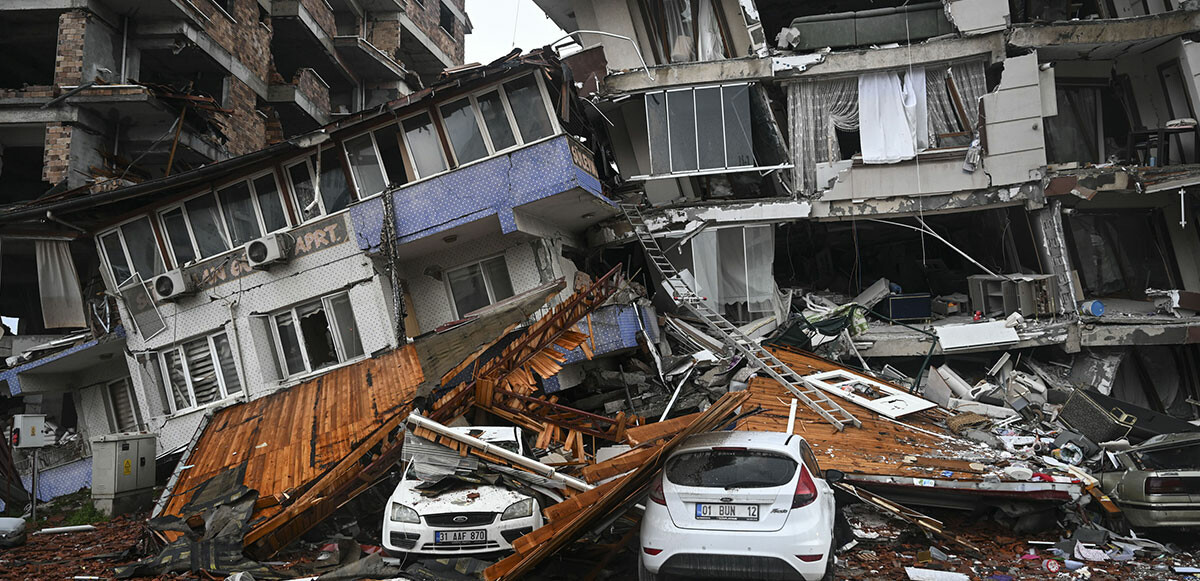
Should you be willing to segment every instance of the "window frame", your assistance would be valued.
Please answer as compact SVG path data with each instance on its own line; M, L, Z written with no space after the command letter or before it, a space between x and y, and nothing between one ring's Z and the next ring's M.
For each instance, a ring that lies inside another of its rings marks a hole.
M95 238L98 244L100 256L118 290L131 280L136 275L142 275L137 269L128 248L128 244L125 239L123 227L144 218L148 221L153 235L157 225L151 215L144 214L125 220L114 226L97 234ZM121 245L121 250L131 274L127 279L118 280L115 271L109 261L106 246L103 239L112 233L116 233ZM157 254L158 262L162 267L165 273L168 269L168 264L156 234L154 241L155 249ZM149 273L148 276L143 275L143 282L148 282L162 273Z
M296 223L288 227L300 226L345 210L365 198L360 198L354 173L350 166L344 143L347 140L339 140L330 144L315 147L299 156L280 163L279 166L282 170L290 198L294 206ZM349 189L350 198L345 208L331 213L326 209L323 196L318 185L321 178L312 159L331 150L338 155L339 161L338 168L342 173ZM310 180L315 186L315 195L320 211L309 218L304 218L304 207L297 197L298 190L295 186L290 169L302 163L306 164Z
M746 86L748 91L752 83L746 82L735 82L700 85L678 88L649 91L644 94L643 99L652 94L662 94L666 125L667 150L666 152L669 174L651 174L647 175L689 176L715 172L742 171L759 167L756 158L754 163L747 165L730 165L728 138L726 122L724 92L726 87L735 87ZM721 119L723 155L725 162L724 167L714 168L701 168L700 151L700 138L701 134L695 95L697 90L716 88L720 91L721 101ZM696 128L695 135L696 169L675 171L671 151L671 123L669 95L674 92L690 92L692 96L693 122ZM646 114L646 127L648 159L648 167L653 169L655 153L652 140L651 119L644 103L643 110ZM754 152L752 137L750 143L752 156Z
M234 366L242 390L231 393L228 390L215 343L215 338L223 334L231 349L231 356L235 349L226 331L223 329L216 332L180 341L169 346L156 350L154 355L158 368L158 379L161 385L166 407L170 410L168 415L172 416L197 410L245 393L247 388L237 358L233 357ZM214 375L217 379L220 397L210 402L199 404L197 400L186 352L183 347L185 343L189 343L202 338L205 339L213 365ZM171 391L172 387L165 354L174 349L183 366L183 373L186 383L189 406L177 409Z
M224 210L221 204L218 188L211 187L204 192L193 195L161 208L155 214L164 235L169 254L176 269L181 268L191 263L197 263L218 256L236 248L232 243L225 220ZM217 230L226 247L224 251L218 252L208 256L204 256L200 249L186 204L209 194L213 197L219 217ZM164 215L177 209L181 210L185 222L188 240L192 247L195 257L190 263L181 263L175 253L171 237L171 229L166 227ZM227 186L235 182L230 182Z
M356 201L361 201L377 197L390 190L393 181L386 168L378 142L378 137L374 134L388 125L384 125L340 140L340 145L350 170L351 184L356 194ZM369 137L375 157L375 162L384 180L384 190L368 195L363 194L353 162L350 159L350 154L347 143L365 137ZM399 131L402 133L402 126Z
M399 130L406 162L412 169L414 177L409 183L444 174L461 166L456 163L456 159L447 158L446 149L449 139L445 135L445 130L440 112L440 102L432 104L428 107L416 110L411 113L396 120ZM417 117L423 114L427 115L438 139L438 151L446 167L441 171L422 176L413 153L414 150L408 139L407 131L404 126L404 122ZM451 155L454 156L453 147L450 147ZM445 102L452 102L450 99Z
M492 283L487 275L487 270L483 268L483 263L498 259L502 260L505 268L505 272L509 274L509 283L512 287L512 277L508 267L506 253L502 252L487 256L483 258L462 264L446 270L443 277L445 291L453 314L456 320L460 319L471 312L465 313L460 313L454 297L451 281L450 273L461 270L467 269L473 266L479 266L481 275L484 281L484 286L488 296L489 303L480 309L490 306L519 294L514 286L512 296L501 299L496 299Z
M122 384L127 391L130 401L134 424L131 431L141 431L145 425L138 400L130 378L125 377L115 380L102 383L104 397L109 417L110 429L116 432L126 431L121 428L116 405L112 395L112 388L118 384Z
M362 335L357 330L357 318L355 324L360 343L359 348L363 353L354 357L347 357L341 335L338 331L339 325L336 314L331 303L336 297L345 296L349 302L349 291L345 290L325 295L293 305L287 308L274 311L267 316L277 368L280 374L280 382L299 378L364 358L368 356L362 343ZM324 310L331 337L334 345L337 362L314 369L309 359L306 341L300 326L300 318L297 312L300 308L319 303ZM278 323L278 317L285 314L291 317L296 334L304 369L295 373L289 373L287 366ZM354 316L353 304L351 302L351 315Z
M456 18L452 10L447 6L445 0L439 0L439 28L453 39L454 35L454 31ZM442 21L446 12L450 14L450 29L448 29L442 25Z
M221 201L220 192L241 182L245 182L249 190L249 194L262 238L271 234L287 230L294 226L288 214L284 194L278 178L272 167L258 172L224 183L220 186L213 188L221 214L223 223L227 218ZM266 225L259 198L255 181L268 175L272 177L276 187L276 192L284 220L284 227L274 230L269 230ZM229 224L224 224L228 237Z

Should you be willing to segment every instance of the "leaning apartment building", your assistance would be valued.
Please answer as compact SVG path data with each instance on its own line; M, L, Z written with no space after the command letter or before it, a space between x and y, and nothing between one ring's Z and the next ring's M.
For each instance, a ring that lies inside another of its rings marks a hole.
M283 390L525 296L565 293L619 261L645 286L659 313L672 312L671 298L652 275L619 204L636 204L672 262L711 307L755 337L790 332L800 313L850 312L850 328L813 342L826 354L920 386L934 365L977 380L1004 354L1038 361L1048 377L1181 419L1197 418L1200 383L1200 233L1196 225L1200 89L1200 13L1191 2L1106 0L1077 3L991 0L803 2L768 0L536 0L573 41L480 65L461 65L462 34L471 30L461 4L423 0L330 3L202 0L134 8L116 2L4 3L5 47L27 56L1 98L0 315L19 321L4 337L3 413L44 412L60 431L56 452L44 454L42 498L76 490L90 481L88 438L121 431L155 431L162 457L184 449L213 408ZM637 324L713 344L685 320L635 308ZM552 385L567 402L584 376L568 366Z

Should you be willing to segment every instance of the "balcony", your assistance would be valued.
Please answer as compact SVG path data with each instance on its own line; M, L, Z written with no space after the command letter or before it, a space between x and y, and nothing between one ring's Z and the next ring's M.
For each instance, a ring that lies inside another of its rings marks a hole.
M278 111L284 126L291 132L311 131L330 122L330 109L329 86L310 68L303 68L297 72L291 83L271 83L268 92L268 100Z
M334 42L336 31L332 11L322 2L312 2L305 0L278 0L271 4L272 25L274 30L272 40L272 50L277 70L286 77L293 76L301 69L307 67L314 69L321 78L331 85L339 86L345 83L354 84L357 80L341 58Z
M383 195L392 196L394 228L400 260L409 259L442 249L450 241L479 237L493 232L541 235L530 222L548 223L568 232L578 232L616 213L615 204L603 195L590 152L576 140L566 135L558 135L405 186ZM360 249L370 252L379 252L385 213L383 199L377 197L351 207L351 215Z

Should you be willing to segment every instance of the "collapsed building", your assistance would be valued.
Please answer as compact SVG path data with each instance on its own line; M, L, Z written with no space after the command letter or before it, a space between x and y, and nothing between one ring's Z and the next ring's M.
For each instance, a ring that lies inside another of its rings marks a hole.
M443 70L426 36L398 55L406 74L373 87L344 88L345 111L300 123L237 154L190 160L173 173L159 146L136 180L126 175L12 200L0 217L5 290L0 315L20 319L1 378L7 385L6 412L45 412L59 429L57 449L43 455L43 499L89 484L89 437L142 430L157 434L156 457L173 469L153 513L189 521L211 483L239 484L258 491L246 551L271 556L395 464L404 417L415 408L445 424L475 413L522 426L545 448L600 467L598 441L638 446L679 432L729 391L747 390L764 417L737 420L740 429L781 429L783 385L810 407L814 447L872 449L874 462L846 464L850 480L916 503L962 507L989 496L1074 502L1092 492L1076 478L990 480L995 454L956 439L944 425L953 413L1041 422L1043 403L1096 420L1069 425L1096 444L1122 426L1139 437L1196 429L1200 241L1195 223L1198 137L1195 33L1200 13L1189 2L856 2L536 0L579 50L555 46ZM898 442L922 441L930 453L898 466L912 452L848 436L865 423ZM505 577L544 558L541 533L489 575ZM878 397L824 396L817 383L856 382ZM333 35L334 54L362 65L362 43ZM226 127L229 105L209 98L210 128ZM101 82L57 102L89 115L86 95ZM636 466L628 456L598 472L610 478ZM403 10L382 22L429 23ZM169 95L191 103L203 98L176 88ZM579 529L567 516L547 531ZM313 434L310 442L291 444L295 431ZM270 104L285 130L287 108ZM27 479L28 461L7 473ZM14 281L10 264L29 265Z

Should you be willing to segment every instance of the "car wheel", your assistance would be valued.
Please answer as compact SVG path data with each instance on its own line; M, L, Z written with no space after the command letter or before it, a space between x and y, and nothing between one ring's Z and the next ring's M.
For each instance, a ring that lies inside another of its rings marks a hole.
M638 581L658 581L658 575L647 570L640 555L639 554L638 565Z

